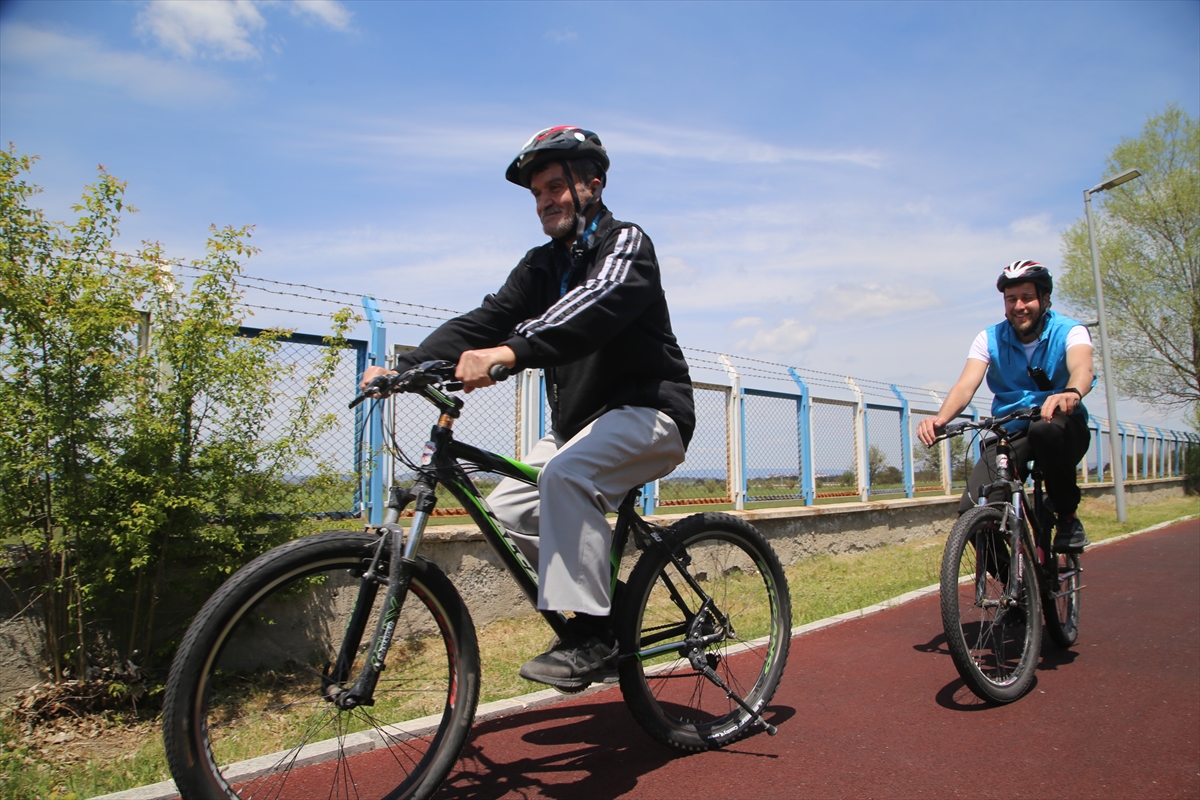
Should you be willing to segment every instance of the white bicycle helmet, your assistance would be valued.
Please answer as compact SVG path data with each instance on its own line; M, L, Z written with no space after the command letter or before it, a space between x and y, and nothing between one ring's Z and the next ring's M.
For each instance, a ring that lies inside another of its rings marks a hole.
M1050 294L1053 290L1053 282L1050 272L1040 263L1030 260L1017 260L1006 266L997 280L997 290L1003 292L1007 286L1015 283L1032 282L1045 294Z

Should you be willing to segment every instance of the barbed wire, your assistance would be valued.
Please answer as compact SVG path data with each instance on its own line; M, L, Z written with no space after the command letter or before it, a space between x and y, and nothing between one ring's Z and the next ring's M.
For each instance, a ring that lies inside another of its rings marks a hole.
M735 367L738 372L759 379L794 385L791 375L784 375L747 365L758 364L784 371L793 370L805 377L805 383L821 388L849 392L853 391L846 382L846 378L852 379L864 396L893 400L897 399L890 387L928 395L937 391L930 388L890 382L797 366L736 354L725 353L689 346L681 346L684 351L726 358L740 363ZM356 304L361 303L362 294L331 289L295 282L282 281L242 274L234 280L254 282L247 289L280 296L345 306L342 301L289 290L299 289L353 299ZM412 308L457 316L463 312L440 307L394 300L376 295L375 299L378 304L395 307L394 312L406 317L443 322L448 318L404 310ZM252 304L243 302L244 307L321 317L328 316L317 312ZM704 359L688 358L689 364L698 364L703 368L727 374L728 366L722 362ZM439 326L414 321L383 318L382 323L435 330ZM175 266L198 273L212 272L203 268L179 262L170 262ZM985 401L975 396L971 402L980 404ZM286 289L273 289L268 286L286 287Z
M245 280L261 283L302 289L353 298L356 304L361 302L363 294L330 289L305 284L274 280L243 274L236 275L234 280ZM376 296L375 298L378 303L440 312L457 316L462 315L461 311L393 300ZM176 262L171 262L175 266L197 272L209 272L213 271L192 265ZM337 302L319 298L315 298L308 295L292 294L294 296L308 299L321 300L325 302ZM278 294L291 294L287 292L270 290L262 287L247 287ZM441 317L428 317L432 319L445 319Z

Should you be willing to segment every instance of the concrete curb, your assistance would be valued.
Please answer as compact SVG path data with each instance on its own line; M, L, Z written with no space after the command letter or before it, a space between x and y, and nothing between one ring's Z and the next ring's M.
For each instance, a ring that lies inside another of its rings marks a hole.
M478 706L474 720L475 723L549 706L566 700L590 695L615 688L615 684L598 684L578 693L567 695L551 688L517 697L494 701ZM940 584L933 584L888 599L876 604L794 627L791 632L792 639L846 622L875 614L939 592ZM95 797L91 800L174 800L178 795L173 780ZM1147 528L1109 538L1089 545L1088 550L1199 518L1199 514L1186 516L1154 525ZM366 732L345 737L342 752L364 752L375 748L381 739L377 733ZM433 716L401 723L395 727L413 735L420 735L435 728L440 717ZM330 740L305 747L302 758L305 763L318 763L324 754L332 751ZM276 761L271 755L232 766L238 773L252 774L256 762L266 759Z

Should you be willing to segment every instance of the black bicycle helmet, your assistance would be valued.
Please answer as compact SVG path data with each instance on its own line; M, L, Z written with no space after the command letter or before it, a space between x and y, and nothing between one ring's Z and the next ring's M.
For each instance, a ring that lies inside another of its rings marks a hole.
M506 171L506 180L525 188L530 188L532 177L536 167L551 161L580 158L590 158L599 164L603 176L610 167L609 156L596 133L574 126L556 126L538 132L527 141Z
M1030 260L1019 260L1007 265L997 280L997 288L1001 293L1010 285L1015 283L1032 282L1039 289L1041 294L1050 294L1053 290L1053 282L1050 272L1038 262Z

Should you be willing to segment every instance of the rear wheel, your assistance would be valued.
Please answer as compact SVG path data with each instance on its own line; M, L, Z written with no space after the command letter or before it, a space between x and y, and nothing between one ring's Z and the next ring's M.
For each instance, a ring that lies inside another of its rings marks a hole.
M998 507L982 506L970 509L959 518L947 541L942 564L940 588L942 619L947 642L957 670L968 687L982 699L997 703L1009 703L1021 697L1032 685L1041 643L1041 614L1035 574L1029 554L1022 548L1021 581L1014 598L1009 596L1006 586L1010 578L1011 551L1008 536L1000 531L1004 511Z
M1056 571L1056 580L1050 583L1044 603L1046 627L1049 636L1059 647L1068 648L1074 645L1078 638L1078 630L1080 611L1080 591L1082 587L1081 578L1080 559L1078 553L1050 554L1054 560L1050 567Z
M664 540L694 582L694 586L662 548L649 547L638 561L623 592L617 624L620 647L619 670L622 693L635 719L655 739L686 751L706 750L738 740L756 728L755 719L702 672L707 666L749 707L760 713L774 695L786 663L790 642L791 613L787 582L777 556L760 533L744 521L726 514L704 513L685 518L670 528Z
M173 664L164 703L164 741L171 772L183 798L422 798L431 796L454 765L471 725L478 696L479 657L472 621L455 588L435 566L421 559L417 561L372 704L343 709L329 698L353 684L365 660L387 588L362 579L379 538L362 532L329 532L299 539L268 552L233 575L202 609L185 636ZM355 605L367 623L347 678L336 682L329 677Z

